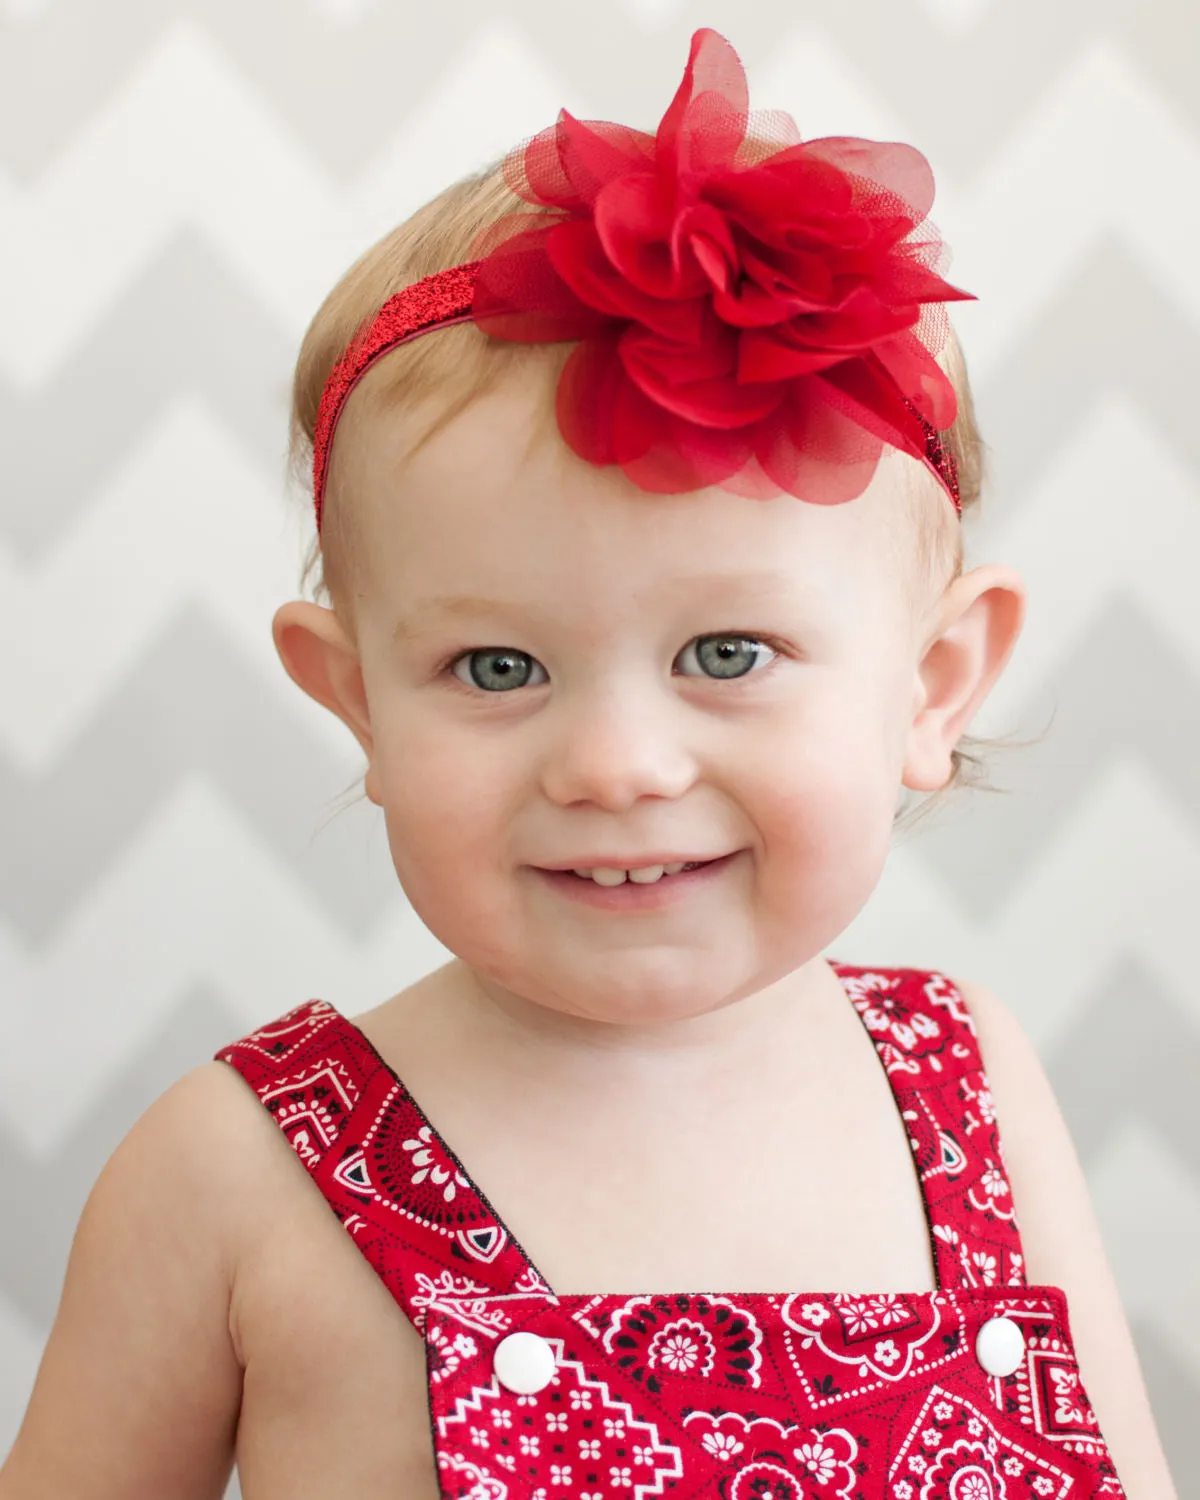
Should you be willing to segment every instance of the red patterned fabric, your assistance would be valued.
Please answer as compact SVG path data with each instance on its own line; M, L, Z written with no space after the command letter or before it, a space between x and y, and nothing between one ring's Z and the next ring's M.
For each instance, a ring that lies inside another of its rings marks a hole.
M855 1291L675 1292L637 1295L556 1295L403 1085L359 1030L326 1002L312 1000L216 1054L239 1071L273 1115L331 1207L426 1342L431 1416L442 1493L449 1500L632 1500L671 1494L682 1500L1088 1500L1124 1495L1079 1378L1063 1291L1028 1284L991 1099L971 1020L955 987L941 973L832 964L877 1049L912 1141L931 1232L938 1290L907 1295ZM556 1355L553 1379L535 1395L517 1395L492 1370L496 1343L515 1330L539 1334ZM1014 1374L992 1377L976 1357L976 1337L983 1322L1000 1315L1020 1327L1025 1349Z

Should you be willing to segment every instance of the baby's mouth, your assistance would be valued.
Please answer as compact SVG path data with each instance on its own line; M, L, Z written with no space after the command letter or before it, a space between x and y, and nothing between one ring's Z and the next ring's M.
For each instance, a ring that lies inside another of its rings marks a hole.
M700 859L688 859L680 864L644 864L634 870L613 870L602 865L594 870L571 870L571 874L576 874L583 880L592 880L599 885L624 885L626 879L637 885L652 885L659 880L666 880L684 870L697 870L704 861Z
M714 860L696 860L623 869L614 867L577 868L565 873L607 887L614 887L628 882L639 884L653 884L716 861Z

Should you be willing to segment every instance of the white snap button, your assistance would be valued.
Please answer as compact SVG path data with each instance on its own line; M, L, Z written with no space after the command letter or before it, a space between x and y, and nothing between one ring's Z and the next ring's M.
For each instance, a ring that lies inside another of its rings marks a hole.
M1025 1351L1025 1340L1020 1328L1011 1318L1000 1316L985 1321L979 1330L976 1341L976 1355L979 1363L988 1374L998 1377L1005 1377L1014 1373L1022 1363Z
M533 1332L521 1331L506 1336L497 1345L494 1356L494 1371L501 1384L511 1391L520 1394L532 1394L540 1391L551 1382L556 1368L555 1354L546 1340Z

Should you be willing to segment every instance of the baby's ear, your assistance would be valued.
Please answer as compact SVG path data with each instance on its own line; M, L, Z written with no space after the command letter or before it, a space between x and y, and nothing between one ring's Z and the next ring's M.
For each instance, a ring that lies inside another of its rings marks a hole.
M309 696L336 715L350 728L370 762L364 785L371 801L378 801L374 788L373 740L369 711L358 650L333 610L299 599L282 605L274 616L272 629L275 647L287 673Z
M1013 569L997 563L974 569L955 580L944 593L918 664L914 715L908 731L902 783L912 790L935 791L947 784L954 770L951 754L978 711L1013 651L1024 621L1026 596L1024 583Z

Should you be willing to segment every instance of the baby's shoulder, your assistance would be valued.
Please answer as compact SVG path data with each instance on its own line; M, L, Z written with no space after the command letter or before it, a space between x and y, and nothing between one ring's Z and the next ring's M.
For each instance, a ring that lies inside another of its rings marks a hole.
M73 1241L59 1306L27 1412L3 1475L18 1493L100 1495L121 1474L121 1493L130 1497L217 1494L228 1476L241 1391L241 1365L229 1319L243 1214L246 1153L235 1148L253 1138L232 1080L207 1063L174 1083L145 1110L110 1155L86 1200Z
M298 1164L245 1082L225 1063L210 1061L197 1066L174 1082L145 1109L109 1158L94 1191L124 1216L168 1219L178 1230L186 1227L186 1238L195 1254L219 1265L231 1277L252 1235L264 1186L274 1182L281 1162L285 1173Z
M170 1258L187 1260L195 1277L222 1297L225 1317L242 1267L259 1251L269 1226L295 1195L295 1183L308 1175L247 1083L225 1062L207 1061L177 1079L148 1106L111 1153L90 1193L82 1219L96 1224L98 1244L124 1242L126 1253L150 1272Z

